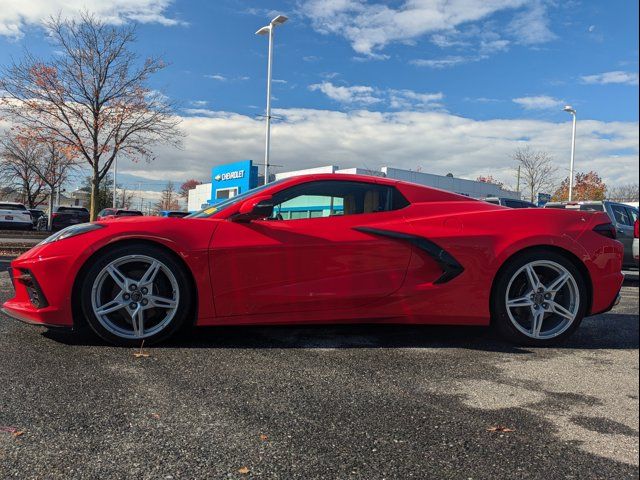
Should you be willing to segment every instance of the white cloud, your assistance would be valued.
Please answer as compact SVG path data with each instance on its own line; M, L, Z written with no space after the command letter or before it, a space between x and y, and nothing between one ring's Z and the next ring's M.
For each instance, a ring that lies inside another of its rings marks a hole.
M272 159L285 171L335 163L345 168L359 166L374 169L387 165L410 169L422 165L424 171L441 174L451 171L458 176L472 179L489 173L511 185L516 184L511 155L516 148L528 143L532 148L546 151L553 156L562 176L566 176L570 154L571 123L527 120L476 120L438 111L403 111L388 113L361 110L348 112L304 109L278 109L273 112L281 120L274 122L272 132ZM187 134L182 151L164 147L156 149L157 159L152 165L133 164L127 169L131 173L158 180L194 178L209 179L211 166L247 158L259 161L264 153L264 120L234 113L208 111L206 116L183 118L182 128ZM605 122L581 119L576 145L576 168L580 171L596 170L610 185L638 181L638 122Z
M219 81L227 81L228 79L228 78L220 74L208 74L203 76L205 76L205 78L207 78Z
M495 14L512 11L517 12L506 30L520 43L529 44L545 42L555 38L549 27L549 21L545 4L537 1L533 3L523 0L407 0L401 3L378 2L370 3L363 0L305 0L300 7L300 12L309 18L313 27L320 33L340 35L347 39L357 53L367 56L379 55L374 52L393 42L402 42L408 44L425 35L430 35L433 42L442 47L462 46L468 44L468 39L461 40L455 38L456 28L463 25L465 30L474 24ZM487 50L501 50L507 47L509 41L496 38L484 45Z
M442 69L449 68L466 63L475 61L479 59L478 57L450 56L449 57L433 59L416 59L409 62L412 64L421 67L427 67L437 69Z
M218 73L214 74L208 74L204 75L204 77L210 79L222 82L233 81L231 82L238 81L245 81L250 79L250 77L248 76L242 76L232 77L228 76Z
M538 110L553 109L558 108L564 105L566 103L563 100L548 96L544 95L540 95L538 96L533 96L514 98L513 102L520 105L525 109L530 110Z
M368 106L384 102L392 109L404 109L409 110L441 107L440 101L445 97L441 92L431 93L416 92L408 89L381 89L368 86L344 86L336 85L327 81L318 84L314 84L309 86L310 91L320 91L333 100L344 105L351 106Z
M174 0L27 0L4 0L0 9L0 35L19 39L28 25L39 25L50 17L61 13L63 17L77 18L82 11L87 11L110 24L120 24L129 20L133 20L143 23L159 23L167 26L171 26L186 23L166 16L165 12Z
M381 101L381 99L375 96L375 91L373 87L367 86L340 86L326 81L321 83L310 85L309 88L312 91L320 91L333 100L345 104L360 104L369 105L377 103Z
M639 83L639 78L638 73L634 72L616 71L611 71L598 74L588 75L581 77L582 82L588 84L620 84L633 85L637 86Z
M208 103L208 101L204 100L193 100L189 102L189 104L195 107L203 107L207 105Z
M435 93L421 93L406 89L398 90L392 89L387 91L389 98L389 104L390 108L399 110L403 109L407 110L440 107L442 106L439 102L445 97L441 92Z
M509 31L515 36L519 43L526 45L530 45L548 42L555 39L556 35L551 31L549 25L550 21L547 12L547 6L540 0L530 3L528 8L523 11L518 13L509 25Z

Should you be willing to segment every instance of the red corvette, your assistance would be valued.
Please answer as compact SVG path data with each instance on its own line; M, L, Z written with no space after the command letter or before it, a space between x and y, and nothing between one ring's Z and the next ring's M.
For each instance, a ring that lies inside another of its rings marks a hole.
M44 326L76 328L86 323L103 339L123 346L162 341L187 325L292 324L319 323L388 323L492 325L508 340L541 346L567 338L585 317L609 310L619 297L623 249L606 213L544 209L514 210L414 184L374 177L336 174L294 177L261 187L183 219L139 217L72 226L57 233L14 261L10 268L16 296L3 305L6 315Z

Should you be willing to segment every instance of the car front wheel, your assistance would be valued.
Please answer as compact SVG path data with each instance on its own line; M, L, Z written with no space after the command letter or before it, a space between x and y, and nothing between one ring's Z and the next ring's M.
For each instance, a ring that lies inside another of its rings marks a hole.
M552 345L563 341L577 329L587 311L587 291L585 281L581 273L569 259L557 252L546 250L539 250L526 253L515 258L501 270L494 286L492 301L492 324L504 338L515 343L536 346Z
M192 294L184 267L170 254L161 248L148 245L129 245L115 248L99 257L87 271L83 279L80 293L82 310L91 328L101 337L111 343L123 346L140 346L143 340L147 344L157 343L169 337L185 324L191 303Z

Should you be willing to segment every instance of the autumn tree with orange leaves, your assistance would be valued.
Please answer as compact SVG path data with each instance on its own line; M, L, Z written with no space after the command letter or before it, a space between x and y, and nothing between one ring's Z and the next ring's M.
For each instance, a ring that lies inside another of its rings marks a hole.
M97 215L97 194L100 183L110 170L116 158L129 158L133 160L153 161L152 145L163 143L178 146L180 142L179 122L165 96L147 86L149 78L166 66L160 58L141 59L130 49L135 41L135 26L110 26L86 12L78 21L53 17L46 25L49 35L59 53L45 62L28 53L21 61L13 63L0 74L0 90L4 90L1 107L4 114L10 121L27 129L35 130L75 153L91 167L91 219Z
M572 201L603 200L606 198L607 186L596 172L591 171L587 173L576 173L574 182L572 196ZM569 188L569 176L562 181L561 185L552 197L552 201L567 201L569 196L568 194Z

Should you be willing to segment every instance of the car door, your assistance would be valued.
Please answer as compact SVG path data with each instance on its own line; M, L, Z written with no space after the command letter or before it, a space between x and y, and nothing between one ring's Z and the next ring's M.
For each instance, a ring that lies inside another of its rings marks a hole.
M374 183L346 181L317 181L292 187L274 196L275 209L272 218L245 222L225 221L217 228L212 240L210 263L213 292L217 316L223 316L336 310L361 307L390 295L401 287L411 256L411 244L358 231L356 227L404 222L400 208L408 203L394 187L380 186ZM387 207L379 207L383 201Z
M616 204L610 204L611 213L612 213L616 228L618 240L624 244L624 257L623 264L627 266L634 264L632 250L634 234L634 229L632 220L627 209L624 205Z

